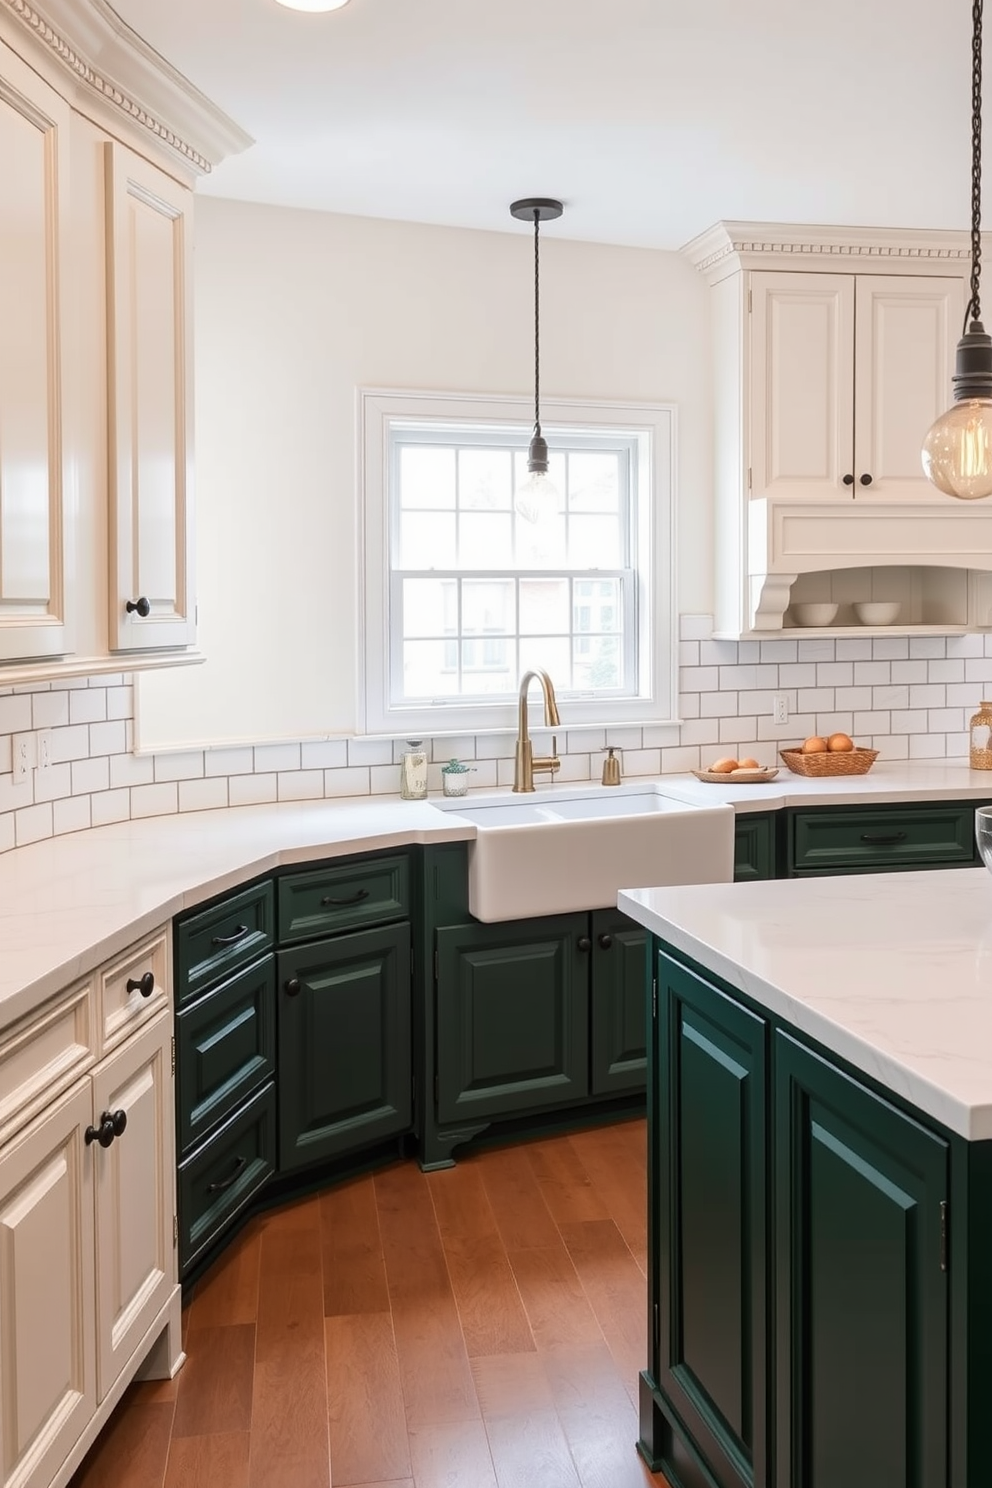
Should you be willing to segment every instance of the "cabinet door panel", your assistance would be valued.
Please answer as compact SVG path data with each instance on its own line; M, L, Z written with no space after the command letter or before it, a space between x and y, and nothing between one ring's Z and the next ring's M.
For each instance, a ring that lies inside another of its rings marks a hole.
M765 1341L766 1269L765 1246L765 1022L662 953L658 957L657 1065L660 1091L659 1130L655 1141L658 1243L656 1288L659 1321L655 1378L717 1472L720 1485L764 1485L767 1481L765 1426L767 1359Z
M65 583L67 534L64 524L63 378L64 262L67 229L69 106L0 42L0 158L3 162L4 260L0 283L0 661L60 655L70 649Z
M648 971L650 935L620 911L593 911L592 920L593 958L591 992L591 1088L593 1094L641 1089L645 1085Z
M344 935L277 954L277 1005L280 1169L286 1170L352 1151L405 1130L411 1123L411 972L410 929L406 923ZM288 991L286 983L298 983L298 990Z
M948 405L956 344L965 312L963 280L904 276L865 275L856 280L855 405L855 496L861 491L861 476L871 474L871 495L891 493L903 497L916 492L932 497L932 490L923 473L920 454L922 436Z
M777 1481L780 1488L872 1488L891 1483L913 1488L939 1488L946 1483L947 1278L941 1267L941 1202L947 1198L947 1143L780 1032L776 1035Z
M749 317L751 358L750 463L752 496L833 497L844 493L843 476L853 470L853 434L854 276L848 275L755 272L750 276L751 312Z
M174 1105L170 1053L172 1018L164 1013L97 1067L93 1077L93 1121L97 1125L104 1112L125 1111L127 1127L106 1150L93 1144L96 1191L98 1382L101 1400L167 1300L178 1273L173 1238L175 1168L173 1139Z
M91 1116L89 1081L78 1087L6 1148L0 1160L0 1482L50 1482L96 1409L93 1294L93 1167L82 1136Z
M589 933L585 914L502 924L447 927L437 930L437 1119L442 1122L494 1117L541 1106L565 1104L588 1094L588 1002L589 954L578 948L578 941Z
M110 520L110 647L119 651L186 646L195 639L194 599L192 593L192 495L190 457L192 442L191 318L192 194L114 141L106 145L108 205L109 418L111 507ZM125 607L141 597L150 603L147 618Z

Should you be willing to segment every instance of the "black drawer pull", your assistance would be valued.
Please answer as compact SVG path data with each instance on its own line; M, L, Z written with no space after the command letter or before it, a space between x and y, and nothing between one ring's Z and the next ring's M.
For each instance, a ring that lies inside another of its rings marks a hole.
M234 1170L227 1179L216 1181L208 1185L207 1192L212 1193L225 1190L233 1186L238 1176L247 1163L247 1158L239 1155L235 1160Z
M128 994L137 990L144 999L151 996L155 988L155 980L153 971L148 970L138 979L131 978L127 980L126 989Z
M861 834L861 841L870 845L892 845L905 840L907 834L902 831L885 835L880 835L865 833Z
M322 898L320 902L322 906L345 907L360 903L370 896L370 891L364 888L356 891L354 895L349 898L335 898L329 896Z
M612 946L613 943L612 936L606 933L602 933L598 938L598 945L604 950L609 950Z
M144 595L135 600L128 600L125 607L128 613L137 613L140 617L145 618L150 614L151 607L149 600Z
M249 927L244 925L240 925L228 936L216 936L212 938L211 945L215 947L225 947L235 944L249 934Z

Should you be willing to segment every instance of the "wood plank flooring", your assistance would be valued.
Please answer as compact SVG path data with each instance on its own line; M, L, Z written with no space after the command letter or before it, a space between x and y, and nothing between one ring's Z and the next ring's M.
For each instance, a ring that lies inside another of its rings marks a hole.
M637 1376L646 1359L645 1123L634 1121L466 1156L452 1169L424 1176L414 1162L400 1163L254 1218L198 1284L184 1311L187 1363L175 1381L133 1385L71 1484L71 1488L456 1488L641 1488L666 1481L649 1473L635 1451Z

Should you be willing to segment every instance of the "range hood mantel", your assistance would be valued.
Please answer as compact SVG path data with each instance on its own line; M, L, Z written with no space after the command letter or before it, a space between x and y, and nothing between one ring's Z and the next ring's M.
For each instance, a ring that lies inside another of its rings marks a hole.
M748 504L748 627L753 631L780 631L793 583L800 574L836 569L912 566L955 568L992 574L992 504L928 505L863 497L847 503L798 501L781 498L755 498Z

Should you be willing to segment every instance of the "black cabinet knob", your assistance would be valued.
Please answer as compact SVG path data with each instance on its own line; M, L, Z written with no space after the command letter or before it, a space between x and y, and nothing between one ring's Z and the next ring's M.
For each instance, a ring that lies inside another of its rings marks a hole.
M591 951L591 939L587 936L581 936L577 942L577 947L579 951L585 953Z
M151 606L149 601L144 595L135 600L130 600L126 602L126 611L129 613L136 613L142 618L146 618L150 613Z
M863 473L860 478L860 484L866 487L872 485L872 476L868 473Z
M843 484L846 486L850 486L854 484L854 477L853 473L848 473L843 476Z
M606 933L602 933L598 938L598 944L603 950L607 950L611 949L613 942L612 936Z
M287 980L284 984L284 989L288 996L297 996L301 989L301 984L299 979L294 977Z
M129 978L125 986L128 993L138 991L143 998L149 998L155 990L155 980L154 973L150 970L144 973L140 979Z
M113 1120L109 1113L103 1113L98 1127L91 1126L87 1127L84 1133L84 1142L89 1147L95 1140L102 1148L109 1148L115 1140L116 1135Z
M123 1109L119 1109L109 1115L109 1120L115 1137L120 1137L126 1129L127 1123L127 1112Z

